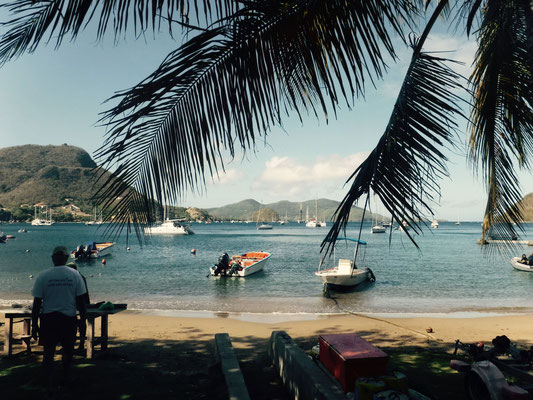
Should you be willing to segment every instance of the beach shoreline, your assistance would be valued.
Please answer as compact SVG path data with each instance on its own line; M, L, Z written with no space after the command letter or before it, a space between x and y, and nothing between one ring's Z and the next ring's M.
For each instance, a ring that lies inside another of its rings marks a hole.
M339 333L355 333L389 354L391 367L407 373L411 387L436 399L464 399L463 376L449 368L449 359L465 355L453 356L455 341L470 343L482 342L490 346L493 337L505 335L520 349L528 349L533 343L533 312L529 314L439 317L401 315L397 317L355 314L316 315L295 318L282 320L269 319L267 315L255 315L253 319L236 313L180 312L176 314L166 311L126 310L109 317L109 349L89 362L83 358L76 361L84 370L76 375L84 390L76 394L77 398L84 399L97 395L100 385L93 382L108 382L113 392L118 394L131 393L134 398L151 398L153 387L157 387L159 398L176 398L176 393L187 393L187 399L223 398L223 382L216 375L214 336L218 333L228 333L252 398L264 400L275 398L288 400L278 376L267 353L269 339L274 331L286 331L305 352L318 343L319 335ZM15 366L20 382L32 375L41 353L37 345L30 358L25 358L21 368L20 358L4 359L4 366ZM18 393L17 380L12 377L6 393ZM146 376L150 376L154 385L148 387L142 384ZM36 394L42 389L36 384L26 389ZM217 393L209 392L214 381ZM1 309L0 318L6 310Z

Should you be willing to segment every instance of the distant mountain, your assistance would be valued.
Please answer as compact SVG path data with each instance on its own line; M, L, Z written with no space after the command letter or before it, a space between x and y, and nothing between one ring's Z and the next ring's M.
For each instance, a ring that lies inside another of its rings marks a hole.
M296 221L301 218L305 221L307 213L311 219L315 217L316 209L315 200L308 200L301 202L280 201L275 203L265 204L261 204L257 201L253 199L248 199L237 203L231 204L216 208L210 208L206 209L210 214L217 218L224 219L247 220L252 220L254 215L261 208L266 208L274 210L283 220L286 214L289 221ZM318 219L323 220L330 221L340 202L327 199L318 199ZM358 207L353 207L350 216L350 221L360 221L362 214L362 209ZM365 216L365 220L370 220L374 218L373 214L367 212ZM381 222L382 216L375 215ZM300 217L300 209L302 213Z
M25 145L0 149L0 204L5 207L16 207L22 204L32 205L38 203L44 203L53 207L65 205L65 198L71 199L79 207L87 211L91 210L90 198L93 194L94 170L96 165L87 152L80 148L66 145L54 146Z
M533 193L531 193L527 195L521 200L521 204L523 207L523 212L524 222L533 222Z

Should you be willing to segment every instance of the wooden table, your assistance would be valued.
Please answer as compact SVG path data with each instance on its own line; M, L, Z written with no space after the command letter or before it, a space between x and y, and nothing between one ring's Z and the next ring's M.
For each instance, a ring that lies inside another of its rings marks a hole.
M101 310L96 307L87 306L87 330L86 334L87 338L86 342L87 356L88 359L92 358L96 345L100 344L102 352L106 350L108 345L108 318L110 314L114 314L123 311L127 308L127 304L114 304L114 308L110 310ZM27 352L31 353L31 311L23 310L18 311L13 310L5 313L6 324L5 329L4 355L11 356L14 342L22 341ZM19 322L23 323L21 334L14 334L13 329L13 324ZM97 318L101 318L100 323L100 336L95 336L95 323Z

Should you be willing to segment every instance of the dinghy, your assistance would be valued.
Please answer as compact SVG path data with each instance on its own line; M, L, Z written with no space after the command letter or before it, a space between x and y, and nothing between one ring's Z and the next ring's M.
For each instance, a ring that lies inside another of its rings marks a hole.
M78 261L88 260L93 259L97 259L105 256L109 256L113 247L114 247L115 243L111 242L89 242L84 245L79 245L76 249L71 252L70 257Z
M528 272L533 272L533 266L521 263L520 260L522 258L518 257L515 257L510 260L511 265L515 268L515 269Z
M210 276L233 277L245 277L258 272L262 270L267 262L271 255L270 253L257 251L253 252L249 252L238 255L233 255L230 259L226 252L219 257L218 263L211 267L210 268Z

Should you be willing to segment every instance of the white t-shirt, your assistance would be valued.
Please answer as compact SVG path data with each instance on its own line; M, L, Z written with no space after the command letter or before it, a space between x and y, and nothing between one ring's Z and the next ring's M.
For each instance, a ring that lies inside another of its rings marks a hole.
M42 314L58 311L68 316L76 316L76 297L86 293L86 288L82 278L78 271L66 266L54 266L40 273L36 279L32 292L33 297L37 297L42 299Z

